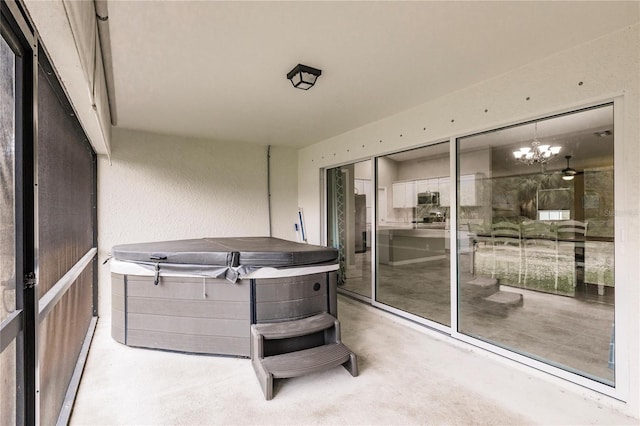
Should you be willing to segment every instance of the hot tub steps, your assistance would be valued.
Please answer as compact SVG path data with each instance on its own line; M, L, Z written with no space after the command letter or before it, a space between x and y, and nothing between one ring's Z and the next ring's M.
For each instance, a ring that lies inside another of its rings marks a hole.
M465 282L461 287L462 299L468 306L481 312L503 317L507 317L509 309L523 306L523 294L511 291L500 290L499 280L495 278L485 277L478 277L470 281Z
M349 361L353 355L349 348L341 343L333 343L304 350L267 357L261 361L266 370L272 374L274 378L292 378L321 371L341 365Z
M327 313L322 313L306 318L282 322L253 324L251 328L251 357L254 370L267 400L273 399L273 379L291 378L322 371L342 365L355 377L358 373L356 355L345 345L340 340L340 329L339 320ZM280 353L270 353L265 356L265 347L270 341L301 338L319 333L324 335L321 344L307 348Z
M506 306L511 307L519 307L523 306L523 294L509 291L503 291L501 290L484 299L484 300L492 303Z
M494 278L484 277L478 277L473 280L464 283L461 288L463 298L468 300L482 298L490 296L499 290L498 280Z
M297 320L269 323L254 324L253 327L266 339L282 339L302 336L314 333L328 329L333 326L336 319L331 315L327 313L323 313L313 316Z
M520 293L499 290L499 291L483 299L483 306L485 311L492 314L503 317L507 316L510 308L522 307L524 303L523 300L523 295Z

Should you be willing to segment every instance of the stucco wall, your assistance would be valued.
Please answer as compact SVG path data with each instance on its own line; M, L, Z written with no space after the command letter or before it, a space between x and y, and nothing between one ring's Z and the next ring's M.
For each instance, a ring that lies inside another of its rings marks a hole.
M112 143L112 163L104 156L99 156L98 171L98 192L99 260L104 261L113 245L129 243L206 237L257 236L268 236L267 167L267 147L261 145L225 143L156 134L138 131L114 129ZM297 212L296 192L297 184L296 151L289 148L271 147L272 236L296 241L294 228ZM110 310L110 289L109 264L99 266L100 315L108 315Z
M640 264L637 259L640 248L640 192L636 189L640 177L640 130L639 126L640 52L640 24L629 27L478 84L458 91L433 101L302 149L298 157L298 203L305 209L310 243L323 242L323 233L320 189L322 168L334 166L336 161L342 164L442 140L579 108L621 96L620 109L616 111L615 159L616 175L616 273L616 327L623 328L624 342L616 342L623 366L628 366L629 379L628 387L621 383L621 397L629 403L622 408L640 418L640 370L639 365L640 307Z

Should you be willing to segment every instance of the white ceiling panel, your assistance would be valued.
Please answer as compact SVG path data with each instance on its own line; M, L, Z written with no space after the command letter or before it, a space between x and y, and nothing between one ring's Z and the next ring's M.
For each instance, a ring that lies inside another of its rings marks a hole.
M328 2L296 2L108 1L118 122L119 127L223 140L302 147L372 122L601 36L638 21L639 2ZM284 75L299 62L323 70L316 86L305 92L294 88Z

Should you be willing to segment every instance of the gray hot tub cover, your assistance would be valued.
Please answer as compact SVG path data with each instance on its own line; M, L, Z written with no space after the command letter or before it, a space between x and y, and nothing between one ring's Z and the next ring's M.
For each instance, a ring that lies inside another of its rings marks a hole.
M244 237L240 238L207 238L117 245L112 248L112 257L117 260L137 263L154 268L158 277L160 268L206 275L226 276L227 279L233 282L252 271L263 267L284 268L337 263L338 253L337 249L293 242L271 237Z

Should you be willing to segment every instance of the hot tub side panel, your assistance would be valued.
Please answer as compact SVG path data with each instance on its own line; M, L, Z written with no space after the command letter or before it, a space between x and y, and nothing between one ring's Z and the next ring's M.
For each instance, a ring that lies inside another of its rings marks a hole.
M337 317L336 283L337 284L336 272L324 272L315 274L284 278L272 278L255 280L255 303L254 322L263 323L289 321L307 317L321 313L327 312ZM324 345L326 341L325 331L284 339L264 340L263 345L264 356L268 356L297 351Z
M249 356L250 352L249 328L250 316L250 286L248 282L239 281L234 284L222 279L182 277L162 277L157 287L153 277L114 274L112 276L112 335L114 339L126 345L188 352L242 356Z
M322 273L282 278L255 279L255 323L287 321L306 317L324 312L328 312L337 317L336 282L336 272Z
M113 339L121 343L126 344L126 306L125 283L126 276L119 274L111 274L111 281L112 297L111 330Z

